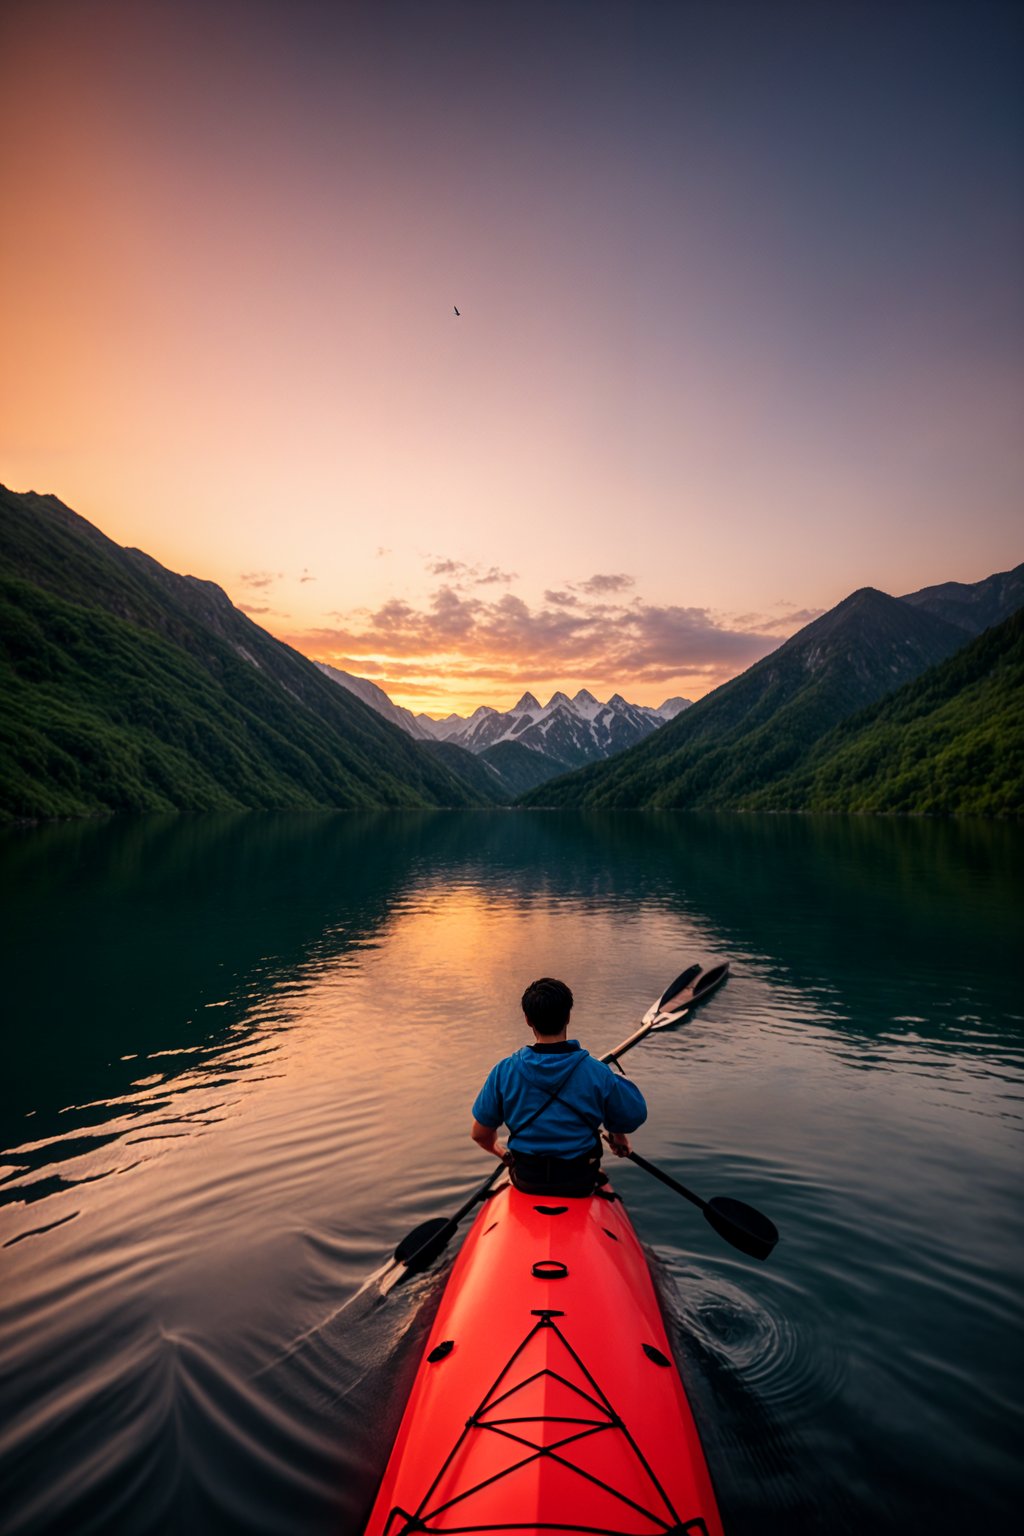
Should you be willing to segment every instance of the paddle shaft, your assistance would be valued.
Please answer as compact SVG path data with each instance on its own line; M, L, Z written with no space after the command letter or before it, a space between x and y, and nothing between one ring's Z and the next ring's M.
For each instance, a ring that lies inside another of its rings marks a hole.
M626 1156L634 1163L659 1180L699 1208L705 1211L709 1203L682 1185L675 1179L634 1151L630 1151Z
M657 1014L612 1050L603 1054L598 1059L604 1064L615 1065L621 1056L645 1039L650 1033L682 1022L694 1005L692 1002L676 1011Z
M603 1063L611 1065L617 1062L620 1056L647 1037L655 1026L653 1020L629 1036L614 1049L604 1054L599 1058Z
M459 1223L486 1195L505 1168L503 1160L498 1160L496 1167L483 1184L476 1190L450 1219L450 1224L453 1230L457 1227Z
M645 1171L701 1210L705 1218L720 1237L745 1254L762 1261L768 1258L779 1240L779 1232L772 1221L747 1203L728 1197L715 1197L707 1202L637 1153L630 1151L626 1156Z

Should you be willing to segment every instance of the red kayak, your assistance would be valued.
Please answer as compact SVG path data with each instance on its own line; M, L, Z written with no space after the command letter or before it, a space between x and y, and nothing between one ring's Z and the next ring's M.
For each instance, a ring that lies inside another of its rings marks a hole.
M367 1529L367 1536L489 1532L588 1533L595 1536L721 1536L722 1526L694 1420L672 1354L646 1258L621 1201L607 1184L589 1197L572 1199L527 1195L506 1185L485 1200L450 1274Z

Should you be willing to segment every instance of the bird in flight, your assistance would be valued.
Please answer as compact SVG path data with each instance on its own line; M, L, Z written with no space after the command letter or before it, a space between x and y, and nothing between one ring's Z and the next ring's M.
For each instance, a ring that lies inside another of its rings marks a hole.
M460 317L460 312L457 306L453 306L455 316Z

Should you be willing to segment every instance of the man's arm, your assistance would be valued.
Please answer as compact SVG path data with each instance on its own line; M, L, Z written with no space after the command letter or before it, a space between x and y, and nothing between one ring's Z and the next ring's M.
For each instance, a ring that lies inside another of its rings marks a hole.
M606 1131L605 1138L612 1152L621 1157L628 1156L632 1149L626 1133L637 1129L646 1120L647 1112L646 1103L639 1089L625 1077L617 1077L609 1071L604 1120Z
M472 1107L472 1117L471 1138L485 1151L504 1160L506 1156L506 1148L497 1142L497 1127L504 1122L504 1108L501 1091L501 1070L502 1063L498 1063L490 1072Z
M506 1158L507 1149L497 1141L497 1128L486 1125L474 1118L472 1122L471 1137L483 1150L503 1160Z

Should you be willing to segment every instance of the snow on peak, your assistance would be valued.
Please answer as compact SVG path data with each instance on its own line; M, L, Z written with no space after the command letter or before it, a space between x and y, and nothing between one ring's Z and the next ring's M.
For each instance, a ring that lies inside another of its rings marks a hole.
M582 719L592 721L604 707L587 689L580 689L572 701L572 706L577 715Z
M513 716L529 712L534 713L540 712L541 707L538 701L531 692L526 691L518 702L508 713Z
M664 701L655 712L659 716L666 721L672 719L683 710L691 706L692 701L680 696L675 696Z

